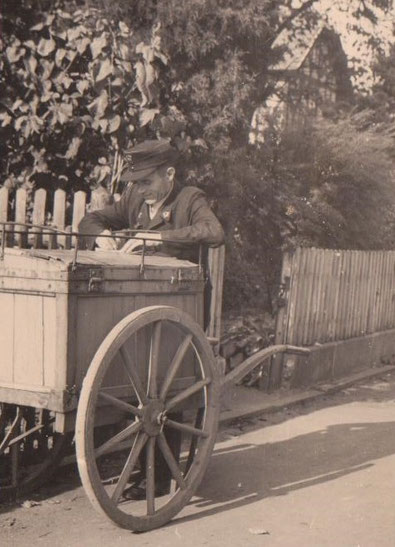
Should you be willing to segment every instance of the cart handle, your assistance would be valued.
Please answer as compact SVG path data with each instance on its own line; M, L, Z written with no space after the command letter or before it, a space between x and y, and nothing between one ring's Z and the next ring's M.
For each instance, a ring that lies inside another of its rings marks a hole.
M222 387L226 387L230 384L236 384L256 367L262 365L264 361L278 353L289 353L303 355L307 355L310 353L310 349L296 346L288 345L282 344L284 345L275 345L262 349L249 357L239 365L223 377L221 384Z

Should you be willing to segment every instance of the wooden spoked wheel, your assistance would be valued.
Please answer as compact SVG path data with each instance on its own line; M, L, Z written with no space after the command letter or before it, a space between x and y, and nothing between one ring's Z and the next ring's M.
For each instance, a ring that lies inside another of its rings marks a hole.
M72 440L70 436L56 433L53 428L54 417L49 410L4 403L0 403L0 501L9 501L19 496L26 495L48 480L60 462L67 448Z
M121 527L136 531L146 531L163 525L176 515L188 502L202 479L214 445L218 421L220 382L211 348L200 326L187 314L175 308L164 306L151 306L130 314L114 327L104 340L95 355L84 380L79 402L76 425L76 447L79 470L85 491L95 508ZM132 499L133 485L140 485L140 499Z

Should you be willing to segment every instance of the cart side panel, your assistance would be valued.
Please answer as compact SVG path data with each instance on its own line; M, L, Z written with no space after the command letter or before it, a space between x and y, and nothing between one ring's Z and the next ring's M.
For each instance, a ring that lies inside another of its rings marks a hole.
M15 294L14 337L15 335L14 354L14 382L21 385L40 386L44 385L44 375L43 356L44 352L43 319L43 297L37 295Z
M66 346L60 337L56 337L57 325L57 305L55 296L31 294L22 294L0 293L0 345L1 349L0 384L12 386L16 389L31 389L35 391L39 388L45 386L45 389L64 389L65 383L64 373L57 384L56 377L56 364L59 363L60 367L66 370L66 361L65 357L62 365L59 361L59 349Z
M135 295L105 296L87 297L80 296L76 298L75 319L69 326L74 330L73 337L76 345L75 351L77 358L75 362L75 377L74 382L77 387L80 388L89 365L100 344L114 325L129 313L136 309L136 300ZM71 350L71 355L75 352Z
M59 361L57 353L61 346L62 339L57 337L58 324L57 321L57 299L54 297L43 297L43 351L44 381L44 385L53 388L57 388L64 389L65 384L64 379L58 387L56 384L56 375L57 365L61 367L61 362Z
M0 346L1 350L0 373L0 383L2 382L11 384L13 380L14 341L14 295L5 293L0 293Z
M185 311L201 323L202 315L202 294L197 292L190 294L177 294L131 295L126 294L118 296L103 295L94 297L82 296L74 297L75 301L70 308L75 314L73 319L70 315L69 332L69 342L76 346L69 348L69 369L74 369L75 373L73 383L79 389L91 361L99 346L107 334L120 320L133 311L152 305L170 305ZM138 345L140 354L146 354L147 349L144 345L144 341L142 337ZM124 377L119 377L118 381L122 384ZM144 362L144 360L136 359L136 362Z
M139 257L81 251L77 264L72 264L75 256L72 251L42 251L6 249L0 268L0 401L49 409L59 413L71 414L75 408L79 389L93 356L110 330L129 313L150 305L170 305L187 312L201 324L203 315L203 278L197 266L170 258L146 256L144 272ZM147 354L148 343L142 334L136 355ZM167 365L174 351L176 341L172 340L165 352ZM122 387L124 373L120 373L119 381L114 384Z

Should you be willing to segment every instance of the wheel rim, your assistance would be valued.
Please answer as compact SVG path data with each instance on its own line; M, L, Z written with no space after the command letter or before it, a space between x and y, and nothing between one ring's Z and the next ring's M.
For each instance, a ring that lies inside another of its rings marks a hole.
M219 383L212 351L201 328L185 313L177 309L154 305L131 314L114 327L98 349L84 381L77 414L76 437L77 458L82 482L90 500L96 508L119 526L136 531L144 531L163 525L182 509L189 500L200 482L208 463L215 440L218 419ZM125 494L136 476L144 476L145 490L144 500L138 501L125 500ZM165 478L172 482L170 491L164 495L162 491Z

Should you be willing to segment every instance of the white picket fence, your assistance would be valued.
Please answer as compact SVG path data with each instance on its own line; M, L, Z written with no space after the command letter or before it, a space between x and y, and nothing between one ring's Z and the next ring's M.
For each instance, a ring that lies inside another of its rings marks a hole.
M72 203L67 202L66 192L61 189L54 191L51 210L47 206L47 201L50 197L45 189L39 189L34 192L32 209L28 209L28 192L22 188L17 190L13 199L7 187L1 187L0 192L0 222L11 222L5 226L5 241L7 247L17 246L22 247L31 246L38 248L42 246L43 242L51 248L56 248L60 246L67 249L74 245L76 239L71 236L71 232L77 232L79 222L88 210L93 210L101 208L108 203L110 199L118 199L119 195L111 197L103 187L92 191L89 204L87 193L83 191L79 191L74 194ZM65 235L50 233L52 227L65 233ZM24 224L32 224L36 227L22 226Z

